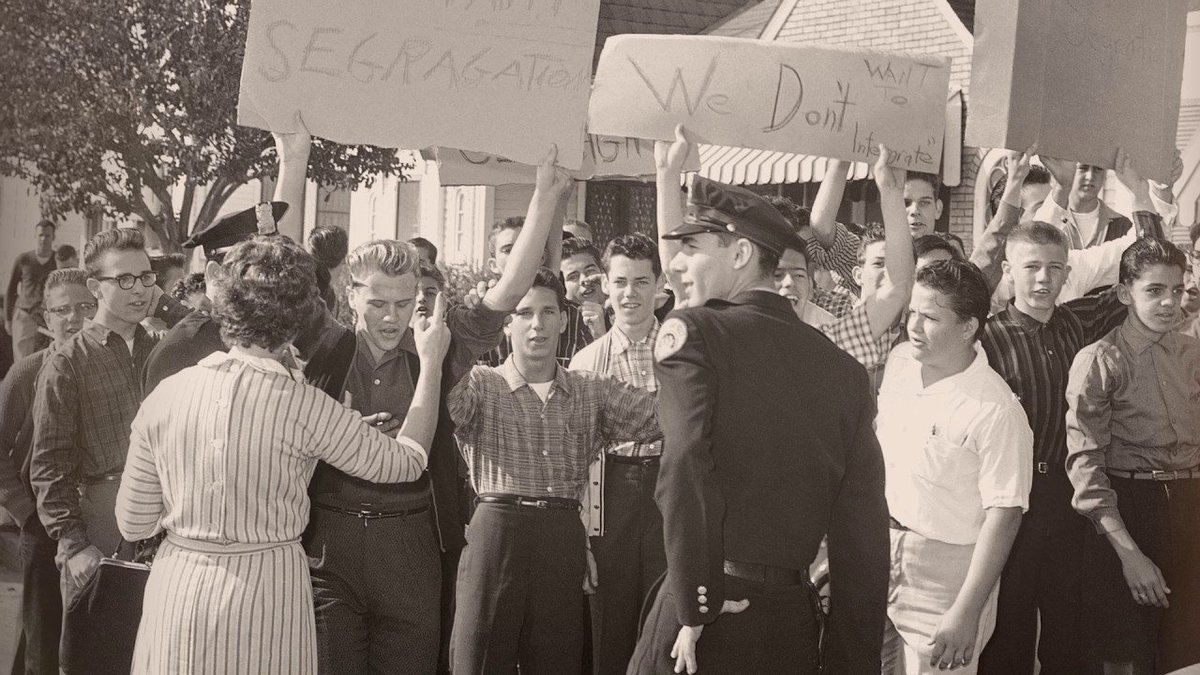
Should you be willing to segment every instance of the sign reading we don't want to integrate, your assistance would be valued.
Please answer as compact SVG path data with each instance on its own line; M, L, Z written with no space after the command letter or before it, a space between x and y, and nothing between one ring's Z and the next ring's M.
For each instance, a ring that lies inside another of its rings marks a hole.
M239 104L238 124L283 132L293 131L296 110L312 134L340 142L408 148L444 145L497 154L528 164L538 164L552 142L559 146L558 162L566 168L579 169L584 156L583 139L600 0L256 0L252 4Z
M882 141L890 151L889 165L916 171L937 172L941 163L950 62L943 57L895 54L711 36L657 36L629 35L608 38L601 56L590 101L588 129L591 133L671 140L676 124L682 123L703 143L788 152L798 152L849 160L873 162Z

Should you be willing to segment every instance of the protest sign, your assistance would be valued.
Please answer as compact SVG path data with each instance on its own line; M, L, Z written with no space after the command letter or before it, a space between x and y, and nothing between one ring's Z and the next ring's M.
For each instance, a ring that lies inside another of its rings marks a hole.
M977 7L966 142L974 146L1023 150L1036 141L1042 154L1112 168L1118 146L1125 147L1143 176L1166 182L1172 166L1179 108L1186 29L1187 0L1139 0L1135 2L1094 2L1079 0L981 0Z
M438 161L439 183L444 186L465 185L482 185L535 184L536 167L497 156L443 147L421 151L424 158ZM578 181L598 178L629 179L649 179L655 175L654 152L654 141L644 139L589 135L584 142L584 158L582 167L571 174ZM686 172L699 170L699 153L694 149L683 165Z
M323 0L253 0L239 98L238 124L284 132L293 130L296 110L312 134L340 142L411 148L445 145L501 155L535 165L556 142L560 165L572 169L581 167L587 102L600 0L562 0L396 2L392 0L358 0L349 4Z
M950 62L942 57L895 54L711 36L668 36L622 35L608 38L599 62L589 106L589 130L595 133L672 140L676 123L684 123L700 143L809 154L871 163L878 154L878 144L883 141L892 152L891 165L917 171L937 172L941 160Z

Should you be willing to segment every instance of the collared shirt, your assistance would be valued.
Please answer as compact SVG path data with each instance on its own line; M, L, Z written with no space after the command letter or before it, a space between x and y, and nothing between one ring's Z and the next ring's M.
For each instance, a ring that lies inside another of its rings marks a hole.
M540 399L516 367L512 356L499 368L476 366L448 395L448 408L457 427L456 434L477 494L501 493L581 499L589 465L603 449L621 441L649 443L661 439L654 394L602 375L558 368L546 402Z
M36 511L35 499L28 481L28 462L33 430L32 404L37 375L50 349L44 349L22 358L9 371L0 386L0 492L0 506L9 512L21 524Z
M650 392L657 392L658 386L654 371L653 349L658 336L659 324L656 320L649 334L639 341L633 341L617 327L583 349L572 359L571 370L593 372L613 376L620 381ZM598 461L591 463L582 514L589 536L600 536L605 532L603 499L605 472L605 456L609 454L639 457L661 455L662 445L661 440L650 444L627 442L614 444L602 452Z
M34 400L34 432L31 463L31 481L38 498L40 516L50 536L58 541L60 559L66 560L90 544L80 512L78 487L81 483L123 470L129 445L130 425L142 401L141 370L155 342L140 325L136 327L132 355L124 338L95 321L88 321L80 332L63 342L46 360L39 372Z
M1067 470L1075 489L1073 504L1077 511L1092 519L1099 532L1111 532L1122 527L1116 499L1105 470L1144 471L1189 469L1200 466L1200 341L1177 333L1156 334L1141 326L1131 314L1127 320L1095 343L1080 350L1071 368L1067 389L1068 413L1066 418L1068 451Z
M52 252L46 262L39 261L35 251L28 251L19 255L15 262L7 291L5 309L10 320L14 309L18 308L28 311L42 301L44 285L49 273L56 269L56 261Z
M1084 298L1058 307L1045 324L1020 311L1014 304L988 319L981 341L990 365L1006 382L1019 399L1034 433L1034 459L1042 473L1063 474L1066 456L1066 397L1067 377L1073 360L1081 348L1097 340L1124 319L1128 309L1117 299L1115 291L1101 294L1098 303Z
M879 396L877 432L886 468L886 491L889 510L895 519L922 536L957 545L975 544L988 507L1019 507L1026 511L1032 482L1032 432L1021 407L1003 380L988 365L983 349L977 343L975 360L962 372L925 387L911 341L893 349Z
M831 247L827 248L818 242L811 230L805 233L804 237L811 264L823 267L831 272L837 278L839 285L855 297L861 295L861 288L854 280L853 270L858 264L858 251L861 239L841 223L835 223L834 241Z
M828 312L836 318L840 318L849 313L858 302L858 298L842 287L838 286L831 290L827 290L814 286L810 302Z
M410 438L392 439L362 423L360 416L305 382L303 373L266 358L255 357L236 348L205 357L200 363L164 380L151 394L132 423L129 453L116 503L117 523L124 537L135 540L147 537L162 529L187 538L226 544L233 542L259 544L298 541L310 515L307 485L319 458L355 476L378 481L405 481L419 476L426 466L426 450Z
M557 352L557 360L559 365L564 368L568 368L572 357L581 349L593 341L593 334L583 321L580 306L568 300L565 313L567 328L559 337ZM478 359L478 364L493 367L499 367L508 359L512 352L512 344L510 336L504 335L503 339L497 346L486 353Z
M833 321L817 326L835 345L854 358L869 372L876 369L880 369L885 362L892 344L887 333L880 339L873 338L868 314L865 303L859 303L846 315Z
M356 334L356 353L346 378L345 399L349 406L364 415L387 412L400 421L408 414L420 370L419 359L412 333L407 331L397 347L384 353L377 360L365 337ZM382 511L403 510L419 506L429 500L428 481L423 479L403 484L383 484L359 479L322 466L313 481L312 494L319 502L345 508L369 508ZM467 373L480 355L497 344L508 312L491 310L482 304L470 309L460 306L449 307L445 317L452 337L444 363L442 390L447 392Z

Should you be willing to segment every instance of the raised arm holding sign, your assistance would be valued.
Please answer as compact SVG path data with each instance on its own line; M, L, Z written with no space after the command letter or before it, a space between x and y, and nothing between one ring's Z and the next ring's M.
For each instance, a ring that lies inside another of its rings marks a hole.
M908 170L936 173L940 165L949 74L949 62L942 57L892 54L709 36L668 36L622 35L609 38L600 59L590 102L588 127L593 133L667 140L673 138L676 124L685 123L698 142L778 151L797 152L873 163L883 142L892 152L888 164Z

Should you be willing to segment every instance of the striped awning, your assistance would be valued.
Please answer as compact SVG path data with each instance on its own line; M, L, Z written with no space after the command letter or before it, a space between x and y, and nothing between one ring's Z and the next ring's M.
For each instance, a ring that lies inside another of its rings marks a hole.
M830 160L824 157L793 153L701 144L699 150L701 167L699 173L707 178L729 184L753 185L820 182L823 178ZM870 168L865 162L854 162L849 176L851 180L870 178Z

